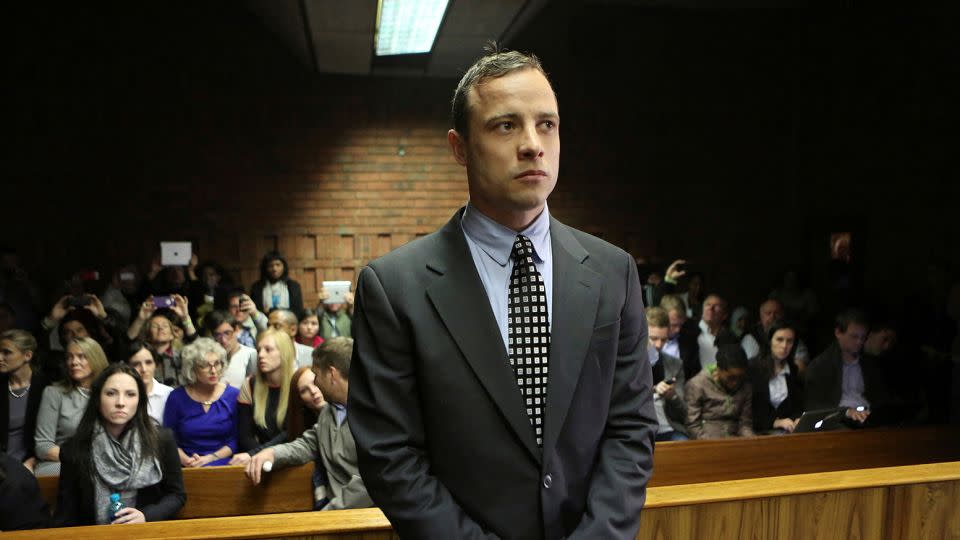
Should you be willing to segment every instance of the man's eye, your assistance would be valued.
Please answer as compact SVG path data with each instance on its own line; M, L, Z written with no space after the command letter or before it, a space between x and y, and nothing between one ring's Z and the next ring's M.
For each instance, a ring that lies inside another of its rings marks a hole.
M498 124L498 129L501 131L508 131L513 130L514 126L513 122L507 121Z

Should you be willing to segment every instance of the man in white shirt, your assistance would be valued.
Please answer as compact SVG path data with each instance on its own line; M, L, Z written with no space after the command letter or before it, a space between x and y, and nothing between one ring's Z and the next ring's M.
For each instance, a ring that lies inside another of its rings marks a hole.
M709 294L703 302L702 317L699 323L700 333L698 337L698 341L701 369L715 364L718 347L725 344L738 344L739 340L727 326L726 322L729 315L726 301L717 294Z
M269 326L290 335L295 346L296 354L296 362L299 367L311 367L313 362L312 356L313 352L313 348L302 344L296 341L296 337L299 321L297 317L292 311L284 309L273 309L268 316Z

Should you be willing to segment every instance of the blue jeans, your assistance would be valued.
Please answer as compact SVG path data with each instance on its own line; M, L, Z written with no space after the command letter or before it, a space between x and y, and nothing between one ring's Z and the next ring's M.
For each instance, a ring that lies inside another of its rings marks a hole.
M674 430L664 433L658 433L655 440L658 442L673 442L686 441L690 440L689 437L682 433Z

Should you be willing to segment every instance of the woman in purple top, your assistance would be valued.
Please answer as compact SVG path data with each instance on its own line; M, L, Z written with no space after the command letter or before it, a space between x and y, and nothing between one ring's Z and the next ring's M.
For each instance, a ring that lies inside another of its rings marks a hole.
M173 431L178 446L181 464L185 467L194 467L226 465L237 449L237 404L238 390L220 381L226 364L226 351L211 338L200 338L182 350L181 387L175 389L168 397L164 412L164 425Z

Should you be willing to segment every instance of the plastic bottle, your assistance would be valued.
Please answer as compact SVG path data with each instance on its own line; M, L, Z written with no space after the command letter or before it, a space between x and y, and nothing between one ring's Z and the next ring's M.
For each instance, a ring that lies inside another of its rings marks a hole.
M110 496L110 502L108 507L107 512L108 521L112 523L116 518L116 514L121 510L125 508L125 504L120 500L120 494L116 493L112 493Z

